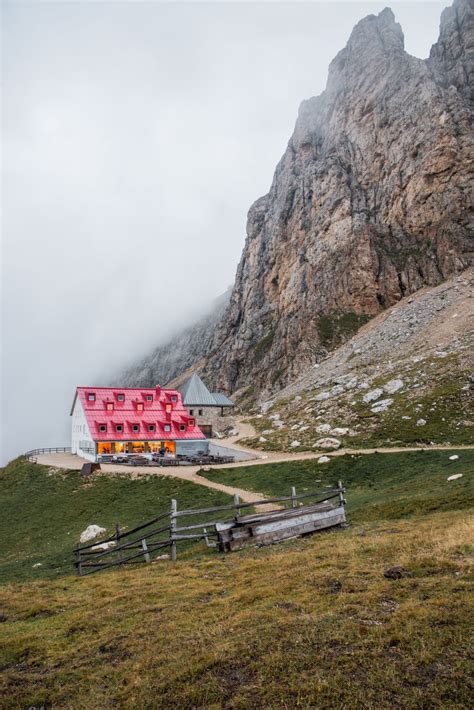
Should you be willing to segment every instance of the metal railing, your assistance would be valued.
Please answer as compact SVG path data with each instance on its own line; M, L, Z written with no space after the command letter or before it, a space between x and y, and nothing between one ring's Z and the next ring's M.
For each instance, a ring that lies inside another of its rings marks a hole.
M45 447L41 448L33 449L25 453L24 456L29 462L37 463L37 456L41 454L48 453L71 453L71 447Z

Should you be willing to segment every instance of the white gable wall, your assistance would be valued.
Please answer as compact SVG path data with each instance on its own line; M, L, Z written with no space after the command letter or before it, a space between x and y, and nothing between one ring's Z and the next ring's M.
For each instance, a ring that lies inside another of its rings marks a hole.
M72 429L71 452L80 456L90 461L96 461L95 450L95 443L92 438L83 408L79 398L77 396L72 414Z

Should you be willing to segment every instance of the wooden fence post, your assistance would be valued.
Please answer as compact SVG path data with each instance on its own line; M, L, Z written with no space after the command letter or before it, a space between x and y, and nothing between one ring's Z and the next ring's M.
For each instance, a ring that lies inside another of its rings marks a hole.
M241 513L241 511L239 507L238 507L240 502L240 498L238 494L235 494L234 497L234 504L236 507L236 516L240 517Z
M340 506L344 506L345 500L344 501L343 488L342 481L338 481L339 495L339 504Z
M120 525L118 521L115 526L115 532L116 546L119 547L120 545ZM121 562L123 557L123 554L121 550L118 551L119 566L121 566Z
M147 545L146 540L144 537L141 542L144 553L145 562L148 563L150 563L150 554L149 554Z
M298 504L296 498L296 488L293 486L291 490L292 502L292 507L295 508L296 508Z
M81 563L81 552L79 544L79 542L76 547L75 553L76 557L76 566L77 576L81 576L82 572Z
M170 534L171 556L171 560L176 562L177 553L175 533L176 529L176 522L177 502L174 498L171 501L170 526Z

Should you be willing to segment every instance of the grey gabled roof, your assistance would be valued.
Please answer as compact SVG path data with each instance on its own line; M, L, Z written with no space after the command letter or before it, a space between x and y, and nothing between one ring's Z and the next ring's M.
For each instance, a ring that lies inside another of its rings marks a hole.
M195 372L184 384L177 388L181 395L184 406L235 406L234 403L223 394L219 393L211 393L198 375Z
M183 404L187 406L196 406L200 405L209 406L216 406L216 402L214 398L200 378L195 372L182 386L178 388L182 396Z
M211 393L214 398L218 406L235 406L235 403L231 400L225 395L221 393Z

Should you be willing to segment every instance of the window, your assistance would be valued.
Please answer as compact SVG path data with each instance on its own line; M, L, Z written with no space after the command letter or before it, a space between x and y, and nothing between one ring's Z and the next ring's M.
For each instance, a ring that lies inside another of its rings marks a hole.
M143 411L144 407L143 403L139 402L137 402L136 409L137 407L137 411Z
M186 428L184 424L180 424L179 429L181 431L185 431Z
M168 414L169 413L172 411L172 405L168 403L165 406L165 410Z
M114 403L112 402L107 402L106 405L106 410L109 411L113 411L114 409Z
M119 393L117 396L117 400L120 402L123 402L125 399L125 395L123 393Z
M190 409L189 412L190 415L193 415L194 414L194 410L192 409Z
M196 423L195 419L194 418L190 418L188 421L188 425L191 427L194 427Z
M87 396L88 401L93 402L94 402L96 397L95 398L95 393L90 392Z
M172 395L171 397L171 401L173 402L177 402L178 399L176 395Z
M139 432L140 428L139 424L133 424L132 427L132 431L135 432Z
M166 432L170 432L171 430L171 425L169 424L165 424L164 427L164 431Z
M123 432L123 425L121 424L117 424L115 428L116 432L119 433Z
M149 424L148 427L148 431L150 432L154 432L155 430L155 425L153 424Z
M107 425L105 424L100 424L99 427L99 432L101 433L105 433L107 430Z
M153 395L149 394L147 395L146 396L146 401L150 402L153 401Z
M202 416L203 414L203 409L199 409L198 412L198 416Z

